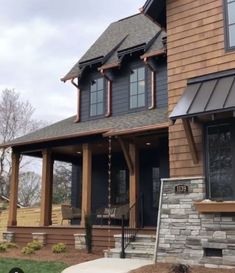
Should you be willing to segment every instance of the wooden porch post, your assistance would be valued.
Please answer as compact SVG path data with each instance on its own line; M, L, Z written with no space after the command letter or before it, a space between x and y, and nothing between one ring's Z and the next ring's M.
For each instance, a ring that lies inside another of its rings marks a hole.
M10 194L9 209L8 226L16 226L17 224L17 210L18 196L18 192L19 174L20 154L13 152L12 155L12 171L10 183Z
M129 146L129 151L132 163L133 163L133 171L134 172L130 173L130 177L129 198L130 207L136 204L135 209L132 211L131 212L129 217L130 217L129 223L131 227L137 227L138 223L137 224L138 219L137 214L138 216L138 205L137 200L138 202L138 194L139 174L139 160L138 151L136 146L134 143L130 143Z
M41 197L41 201L40 220L40 226L49 226L51 223L51 218L52 194L53 174L53 162L51 154L51 151L47 149L48 150L43 150L42 155L43 155L42 162L43 160L42 167L42 180Z
M83 149L83 153L82 180L82 211L81 226L85 226L85 216L90 214L91 210L91 182L92 162L92 157L91 148L89 144L87 143L85 144L83 144L82 149Z

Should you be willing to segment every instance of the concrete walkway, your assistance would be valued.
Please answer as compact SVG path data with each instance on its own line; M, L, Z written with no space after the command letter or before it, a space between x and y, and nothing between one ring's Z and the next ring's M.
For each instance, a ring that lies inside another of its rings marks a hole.
M146 265L148 265L154 263L150 260L125 259L111 258L101 258L99 259L83 263L73 266L70 267L64 270L62 273L126 273L130 271Z

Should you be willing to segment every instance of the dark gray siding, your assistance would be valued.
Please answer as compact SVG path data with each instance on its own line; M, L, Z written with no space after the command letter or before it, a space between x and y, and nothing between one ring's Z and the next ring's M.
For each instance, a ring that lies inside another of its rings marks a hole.
M168 103L168 96L167 89L168 91L167 82L167 64L164 62L159 62L157 65L156 84L156 94L157 108L166 107L167 107Z
M138 58L137 60L133 61L128 60L123 63L120 69L114 69L112 72L112 116L116 116L132 112L137 112L145 110L151 105L151 77L150 70L146 65L146 106L142 108L130 109L129 106L129 76L132 69L139 67L144 66L144 62ZM107 106L106 103L106 89L105 92L104 110L105 109L104 115L95 117L90 117L90 84L91 80L97 78L101 77L101 73L95 72L92 73L86 72L80 85L81 87L81 121L86 121L92 119L104 118ZM167 106L167 70L166 63L160 60L157 64L156 91L158 93L156 94L157 106L159 108Z

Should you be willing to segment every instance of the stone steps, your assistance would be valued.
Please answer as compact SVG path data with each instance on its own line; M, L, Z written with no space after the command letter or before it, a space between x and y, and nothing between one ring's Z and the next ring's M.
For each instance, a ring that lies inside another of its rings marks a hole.
M128 247L125 250L125 254L126 258L130 258L147 259L152 260L154 255L155 241L155 236L151 235L147 235L137 234L134 241L129 243ZM114 236L115 240L115 248L108 250L110 251L106 250L104 252L105 257L116 258L120 258L121 250L121 235L116 235Z

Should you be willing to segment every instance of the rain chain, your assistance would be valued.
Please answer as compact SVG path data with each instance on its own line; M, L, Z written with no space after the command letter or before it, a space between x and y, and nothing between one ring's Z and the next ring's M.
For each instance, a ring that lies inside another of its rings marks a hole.
M108 212L108 250L110 253L111 245L111 186L112 180L111 176L112 176L111 170L112 164L112 138L113 137L109 136L108 141L108 209L109 207Z

